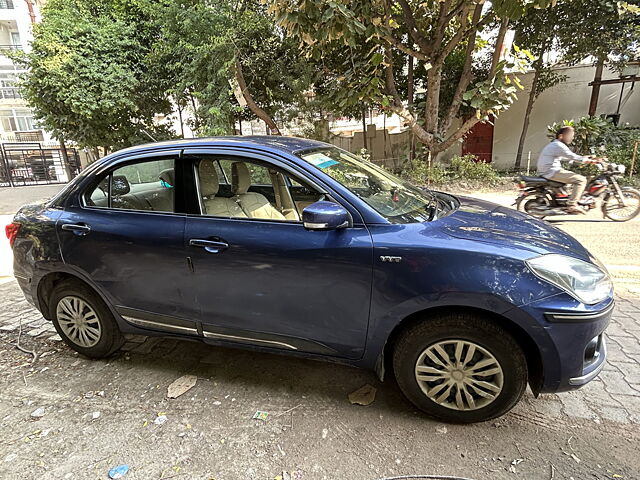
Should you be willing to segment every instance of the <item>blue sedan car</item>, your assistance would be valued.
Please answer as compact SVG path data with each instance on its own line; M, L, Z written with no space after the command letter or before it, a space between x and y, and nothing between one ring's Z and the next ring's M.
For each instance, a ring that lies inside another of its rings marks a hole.
M71 348L93 359L110 355L123 344L123 334L161 335L328 360L374 369L381 379L391 370L401 390L420 410L448 422L476 422L498 417L514 407L529 384L534 394L575 389L593 379L603 367L606 355L604 332L613 308L612 285L606 270L577 240L548 224L521 213L483 201L416 188L372 164L324 142L273 136L196 139L150 144L116 152L91 165L50 202L22 207L6 230L14 251L14 273L27 299L41 311Z

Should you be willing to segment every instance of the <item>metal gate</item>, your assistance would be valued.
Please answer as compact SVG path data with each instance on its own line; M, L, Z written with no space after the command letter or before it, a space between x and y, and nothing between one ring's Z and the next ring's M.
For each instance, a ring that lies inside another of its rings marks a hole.
M61 148L50 148L44 147L39 143L3 143L0 152L0 186L14 186L46 184L66 183L78 174L81 168L79 154L76 148L67 148L68 163L64 163L64 156Z

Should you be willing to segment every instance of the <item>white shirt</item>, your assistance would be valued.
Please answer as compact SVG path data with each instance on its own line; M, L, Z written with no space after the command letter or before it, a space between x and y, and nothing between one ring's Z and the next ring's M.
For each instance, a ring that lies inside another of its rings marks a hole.
M538 175L546 178L550 178L561 170L562 170L561 160L567 160L584 161L588 158L574 153L569 148L565 143L558 139L555 139L544 147L540 153L537 162L537 171Z

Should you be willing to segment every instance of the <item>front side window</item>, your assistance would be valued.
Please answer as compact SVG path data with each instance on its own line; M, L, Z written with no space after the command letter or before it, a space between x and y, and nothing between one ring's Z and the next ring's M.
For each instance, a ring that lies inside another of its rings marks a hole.
M207 156L196 161L196 172L198 180L201 208L202 213L210 216L282 221L301 221L303 208L320 199L321 195L298 178L293 185L291 175L271 165L248 161L244 158Z
M412 223L430 221L436 216L440 216L454 208L450 200L444 201L437 195L429 191L420 189L402 180L370 162L365 161L343 150L333 147L299 153L302 159L331 177L356 195L392 223Z
M150 161L143 161L126 165L113 170L85 195L85 202L89 206L142 211L175 212L175 163L173 159L161 159Z

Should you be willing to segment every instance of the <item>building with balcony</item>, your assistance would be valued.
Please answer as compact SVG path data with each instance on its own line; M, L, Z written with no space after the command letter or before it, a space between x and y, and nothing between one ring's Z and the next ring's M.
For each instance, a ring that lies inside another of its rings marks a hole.
M40 20L40 12L41 2L32 0L0 0L0 141L5 142L37 141L46 142L51 140L46 133L35 124L32 111L22 97L16 85L18 77L23 71L10 59L9 52L20 50L29 51L32 38L32 27L34 23Z

